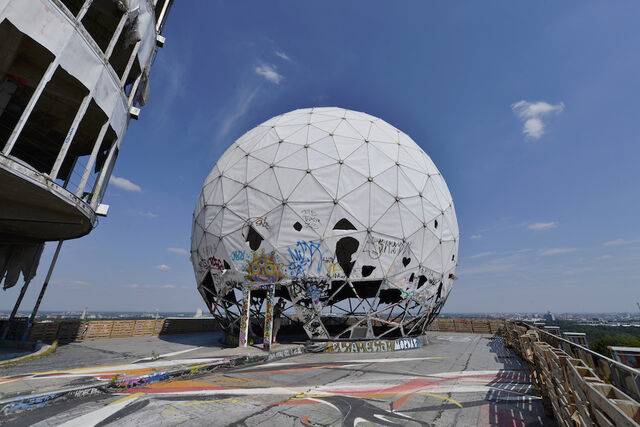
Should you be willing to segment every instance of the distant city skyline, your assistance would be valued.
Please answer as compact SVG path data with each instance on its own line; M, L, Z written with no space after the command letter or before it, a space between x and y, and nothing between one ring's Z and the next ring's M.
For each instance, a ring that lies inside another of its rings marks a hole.
M104 202L112 208L89 236L65 243L41 310L148 311L207 312L197 291L189 256L192 213L204 179L225 149L245 132L274 115L310 106L337 106L370 113L405 131L427 152L442 173L453 196L461 234L457 279L443 313L518 312L636 312L640 297L640 224L636 218L640 203L637 131L640 57L636 52L640 37L636 28L640 5L632 2L504 3L498 7L471 2L437 4L414 2L395 3L325 2L321 4L202 2L196 7L176 2L164 33L167 41L153 68L149 103L129 128ZM21 308L26 312L33 306L56 244L49 244ZM0 310L13 307L20 285L4 292Z

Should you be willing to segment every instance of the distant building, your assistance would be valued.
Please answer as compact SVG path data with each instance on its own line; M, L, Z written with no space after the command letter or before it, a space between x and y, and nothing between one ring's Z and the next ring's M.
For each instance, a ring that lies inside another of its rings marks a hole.
M554 314L549 311L543 316L543 317L545 321L555 321L556 319Z

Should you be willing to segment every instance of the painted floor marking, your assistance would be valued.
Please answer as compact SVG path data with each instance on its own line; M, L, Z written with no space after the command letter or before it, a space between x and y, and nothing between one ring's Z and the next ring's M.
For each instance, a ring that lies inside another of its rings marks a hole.
M80 427L95 426L105 419L114 414L135 401L145 394L141 393L136 393L116 401L102 408L84 415L68 421L60 425L59 427Z
M196 350L204 348L203 346L198 346L200 347L191 348L184 350L168 353L159 355L156 359L150 358L149 357L140 359L133 362L131 363L136 363L150 361L162 358L170 357L182 354Z

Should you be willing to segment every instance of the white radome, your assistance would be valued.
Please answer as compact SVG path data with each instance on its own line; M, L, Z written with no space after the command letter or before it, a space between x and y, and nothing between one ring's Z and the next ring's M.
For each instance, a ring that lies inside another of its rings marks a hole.
M259 284L276 283L276 294L290 301L311 337L350 337L357 332L368 338L419 335L438 313L452 288L457 260L459 233L452 197L442 176L428 155L407 135L380 119L364 113L337 108L311 108L296 110L273 118L252 129L232 144L221 157L205 181L195 208L192 235L191 257L199 289L210 310L233 325L237 321L237 305L242 287L259 288ZM328 313L348 315L357 319L337 327L337 316L330 317Z

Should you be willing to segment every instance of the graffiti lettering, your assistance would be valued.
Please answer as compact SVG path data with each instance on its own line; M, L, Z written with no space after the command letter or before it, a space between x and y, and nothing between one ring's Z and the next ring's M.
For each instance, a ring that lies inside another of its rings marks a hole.
M308 241L298 241L294 249L288 248L288 250L291 260L289 267L292 275L300 277L301 276L306 276L307 271L311 269L315 261L317 273L321 272L323 260L320 248L320 242Z
M209 260L210 266L220 271L224 271L225 270L224 265L222 261L215 257L211 257L207 259Z
M364 252L367 252L372 259L377 259L386 254L391 255L396 255L404 253L410 247L408 242L393 241L380 238L369 238L366 242L364 248Z
M245 261L246 259L246 252L243 250L234 250L231 254L231 259L234 261Z
M355 353L381 352L407 350L412 349L419 348L421 344L420 340L416 338L403 338L405 339L389 340L359 341L353 342L335 342L330 344L327 348L326 352Z
M307 226L315 230L317 230L321 225L321 223L317 213L311 209L303 209L301 213L302 219Z

